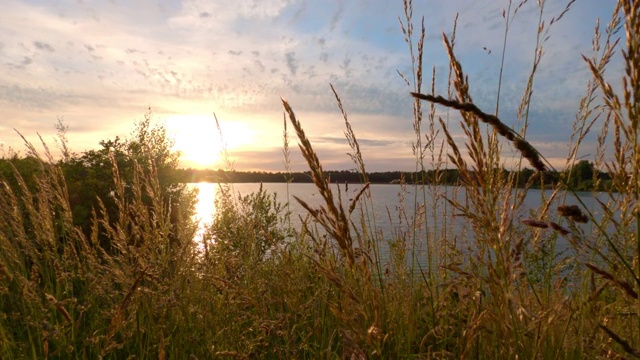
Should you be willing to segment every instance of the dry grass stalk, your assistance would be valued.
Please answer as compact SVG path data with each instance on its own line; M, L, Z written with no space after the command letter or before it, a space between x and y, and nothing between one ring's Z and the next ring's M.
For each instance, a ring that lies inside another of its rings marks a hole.
M235 351L217 351L213 354L217 357L225 357L237 359L250 359L251 357L245 354Z
M576 222L581 223L588 223L589 219L580 209L577 205L560 205L557 209L559 214L564 217L566 217Z
M129 290L125 296L121 303L118 307L113 317L110 325L108 338L112 338L121 326L123 322L123 318L125 310L126 310L133 295L138 288L138 286L143 279L147 274L148 267L143 269L140 273L135 279Z
M291 168L291 163L289 141L289 135L287 127L287 122L286 115L287 114L283 113L283 155L284 157L283 164L285 168L285 182L289 183L292 181Z
M606 271L601 269L595 265L590 263L585 263L585 266L597 274L608 280L619 288L623 290L630 298L638 300L638 293L634 290L632 285L628 282L624 280L617 279L614 275Z
M62 315L69 324L73 324L73 321L71 317L67 311L64 307L53 295L45 293L45 296L49 302L50 302L55 306L57 311Z
M332 236L336 241L351 267L355 264L355 260L353 248L353 241L349 227L349 222L346 216L345 212L340 203L336 206L334 199L333 193L329 186L328 179L325 177L322 166L314 150L294 112L286 100L282 99L283 105L296 132L300 142L299 146L303 155L311 171L314 184L319 191L327 206L327 211L316 211L310 212L323 226ZM296 198L305 208L310 209L305 203Z
M624 351L633 356L640 359L640 351L632 347L629 342L618 335L604 324L598 324L599 328L606 332L612 339L622 347Z
M533 167L540 171L546 171L546 166L542 161L540 154L532 145L507 126L497 117L483 112L473 103L463 103L453 100L448 100L440 96L435 96L426 94L414 93L410 94L417 98L446 106L458 110L470 113L476 116L484 122L490 125L501 135L513 143L516 148L521 152L522 156L528 159Z
M358 202L362 195L369 189L370 185L371 184L367 182L361 188L351 202L348 210L349 214L353 213Z
M346 139L353 152L348 154L352 160L355 164L360 174L361 178L364 183L368 182L368 176L365 165L356 136L353 130L349 121L348 122L348 117L341 100L340 97L332 84L330 84L331 89L334 95L339 109L342 115L345 122L346 129L345 134Z
M481 115L462 109L472 167L479 171L469 170L444 121L439 118L454 166L459 168L468 198L454 205L473 221L477 247L460 256L466 250L453 246L451 260L435 265L447 277L432 276L419 283L393 268L384 276L384 294L364 271L351 271L362 262L363 268L372 263L361 243L366 235L358 232L350 215L367 187L366 183L345 211L339 194L332 194L315 153L287 103L282 102L300 138L301 148L327 205L317 208L301 203L331 236L309 230L309 221L304 221L300 235L282 251L276 248L264 265L251 262L244 272L230 277L219 264L193 256L174 272L168 271L173 256L166 245L167 221L153 163L138 164L134 181L125 185L118 168L114 166L113 185L117 219L109 219L106 205L100 202L94 213L89 239L73 229L63 180L51 162L38 163L44 175L32 190L27 184L31 180L17 177L15 190L4 181L0 182L0 292L3 308L13 309L0 316L2 324L23 324L0 327L0 357L12 358L32 351L32 357L65 357L65 349L72 348L68 357L122 357L128 355L164 358L187 356L184 349L200 356L251 358L379 357L472 358L498 357L555 358L597 355L623 357L615 351L637 356L637 280L631 267L619 266L626 259L636 267L638 252L629 251L636 245L638 210L636 117L637 76L630 74L625 83L626 94L618 95L619 115L606 114L614 131L603 132L598 144L607 144L606 135L613 137L614 158L605 165L614 172L613 187L621 200L600 203L619 236L614 244L624 257L617 259L612 251L597 252L598 240L584 237L574 222L585 215L570 207L557 210L569 217L568 228L546 220L556 194L522 224L536 228L548 228L589 250L589 262L579 262L573 273L556 260L555 253L541 254L538 264L526 257L528 238L512 228L518 209L512 198L510 183L494 167L500 164L497 142L478 128L478 118L509 140L511 129L501 128L501 122L482 120ZM453 38L448 46L459 104L472 104L466 79L453 54ZM637 37L638 4L628 1L621 5L630 17L627 37ZM423 223L408 221L405 213L397 237L402 240ZM422 44L418 44L418 53L413 55L415 84L421 83ZM419 140L413 145L419 170L427 148ZM333 236L345 261L337 261L327 239ZM627 46L627 62L637 60L637 45ZM109 253L100 247L99 238L105 236L114 244ZM591 127L588 121L576 134L579 144ZM348 124L346 137L352 136L354 156L360 156L353 133ZM603 87L602 62L594 60L592 70L600 71ZM405 1L405 15L411 20L411 1ZM404 36L413 34L413 25L403 25ZM427 206L415 203L418 214ZM438 237L433 245L448 245ZM565 258L574 265L578 256ZM347 125L346 113L337 99ZM639 67L631 63L631 74ZM434 131L427 141L433 145ZM309 239L319 244L315 249Z

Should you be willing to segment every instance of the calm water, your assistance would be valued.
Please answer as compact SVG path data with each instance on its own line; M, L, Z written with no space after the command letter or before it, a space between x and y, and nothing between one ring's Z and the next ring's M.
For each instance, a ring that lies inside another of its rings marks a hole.
M388 231L392 226L408 221L414 213L413 205L415 196L413 187L408 187L402 199L402 189L400 185L372 184L370 188L373 207L371 212L375 214L376 226ZM289 203L289 210L292 215L291 219L294 226L301 223L300 217L304 218L307 214L306 210L292 197L295 196L304 201L312 207L318 207L323 204L322 198L317 192L313 184L293 184L279 183L264 183L263 188L269 193L276 193L278 201L284 204ZM196 207L196 217L200 222L200 233L211 220L216 211L214 201L219 191L219 185L214 183L193 183L189 185L199 190L198 203ZM362 187L358 184L353 184L348 186L332 184L332 189L337 201L338 187L341 194L343 204L347 210L349 205ZM258 191L260 183L241 183L231 185L234 193L244 195ZM448 195L452 195L454 187L442 187L448 191ZM406 216L399 218L404 207ZM357 208L353 214L360 216Z
M426 202L422 200L422 189L407 185L404 192L400 185L388 184L371 184L370 189L371 197L367 213L368 223L375 222L375 227L381 236L386 239L395 236L400 229L408 229L407 224L412 222L416 209L431 232L463 237L466 231L470 229L469 221L462 217L452 216L457 211L442 199L436 202L427 190ZM292 184L278 183L267 183L262 186L269 193L275 192L279 201L283 203L289 202L289 210L292 214L292 226L301 225L300 217L304 218L307 214L305 209L293 198L294 194L314 208L322 205L322 199L312 184ZM200 231L197 237L201 238L202 230L211 220L216 212L214 200L219 191L219 185L214 183L195 183L189 185L199 189L199 194L196 217L200 220ZM524 205L519 211L515 221L519 221L525 218L536 218L532 214L541 204L542 194L540 190L529 190L525 199ZM361 187L358 183L350 186L331 184L336 198L339 188L345 208L348 209L351 199L356 196ZM464 199L464 189L450 186L433 187L434 190L451 198ZM261 185L257 183L231 184L234 193L245 195L257 191ZM592 210L597 217L600 212L592 193L580 193L580 197ZM561 196L557 198L560 204L579 204L573 195L567 195L565 201ZM351 217L358 225L361 218L361 211L357 207ZM418 196L418 203L426 203L426 208L414 209L416 191ZM592 225L580 225L586 233L591 233ZM607 194L601 194L603 198ZM424 216L425 211L428 215Z

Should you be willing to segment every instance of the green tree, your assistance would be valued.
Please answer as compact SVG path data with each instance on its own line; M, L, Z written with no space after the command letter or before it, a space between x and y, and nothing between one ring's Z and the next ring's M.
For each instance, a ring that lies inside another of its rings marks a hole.
M568 171L568 185L575 190L582 191L590 190L593 186L593 181L595 170L594 164L587 160L581 160L571 167Z
M216 198L216 213L212 223L207 229L205 236L205 248L209 257L219 264L223 265L223 271L233 278L237 278L246 274L250 269L260 265L265 260L270 249L283 245L285 240L293 235L292 230L286 226L288 214L285 207L277 201L275 193L269 194L262 187L256 192L243 196L238 194L236 198L229 187L222 185L220 189L222 194Z
M171 238L177 241L179 229L175 227L179 220L189 217L193 214L195 201L194 196L187 188L185 184L179 183L175 171L179 161L180 154L172 149L174 142L167 136L165 127L153 124L151 113L147 112L142 120L136 123L129 139L123 140L118 137L112 140L100 140L100 149L86 151L80 154L69 154L60 162L67 184L70 205L73 213L74 225L80 226L86 235L91 235L93 212L99 211L102 203L110 225L118 223L120 211L116 199L116 182L121 181L124 185L125 197L131 199L136 191L134 184L139 183L140 174L147 174L158 181L159 194L142 194L148 212L158 212L162 209L153 209L153 196L161 197L164 208L170 211L171 220L174 225ZM99 238L102 246L109 249L108 237L101 234Z
M12 189L18 189L18 179L17 175L20 174L20 177L24 180L27 187L31 190L35 190L35 184L34 179L37 174L41 173L42 169L42 165L38 159L32 156L20 157L18 154L14 153L6 158L0 158L0 179L5 180Z

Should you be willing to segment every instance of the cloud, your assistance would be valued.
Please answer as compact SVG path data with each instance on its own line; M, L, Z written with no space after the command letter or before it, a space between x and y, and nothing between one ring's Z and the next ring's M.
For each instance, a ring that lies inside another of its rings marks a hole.
M402 141L396 141L376 139L358 138L357 137L357 141L360 145L364 145L372 147L383 147L387 146L396 145ZM331 137L325 136L323 137L314 138L319 142L345 145L349 143L345 137Z
M10 85L0 84L0 101L8 105L26 109L34 109L38 110L53 109L58 105L60 105L61 101L65 96L52 89L47 89L40 87L27 87L16 84Z
M345 9L344 4L344 2L340 1L339 3L338 1L338 6L332 16L330 22L329 30L332 31L336 28L341 19Z
M239 119L255 119L259 115L262 124L282 123L281 95L288 99L302 119L310 119L309 134L325 140L327 147L342 134L344 124L328 84L336 86L360 142L379 161L394 164L388 158L394 146L411 151L403 142L412 140L412 100L398 70L412 80L411 56L396 21L403 13L402 4L379 0L367 2L268 0L239 0L235 2L188 0L158 4L147 1L129 2L32 3L14 0L4 2L0 20L0 127L19 118L45 127L60 114L78 126L88 117L110 129L121 128L150 106L163 114L216 113ZM414 21L425 15L426 32L422 91L430 90L432 68L436 71L435 92L446 95L449 65L440 34L452 32L454 15L459 12L455 53L469 79L471 93L478 106L490 112L496 103L504 26L501 5L489 0L481 0L460 6L459 2L415 2ZM588 73L579 55L590 52L590 36L596 16L609 18L610 6L596 0L585 0L553 26L550 39L544 43L545 54L536 74L528 132L533 141L559 145L570 137L571 125ZM500 94L501 114L509 124L518 125L516 114L532 65L537 29L537 4L528 2L516 16L510 30ZM550 2L545 9L545 17L556 15L565 5ZM438 113L454 118L455 113L438 108Z
M286 53L285 54L286 64L290 72L293 76L295 76L297 71L298 66L295 57L295 52L291 51Z
M54 48L50 45L46 43L39 41L35 41L33 44L37 49L46 51L51 52L55 52Z

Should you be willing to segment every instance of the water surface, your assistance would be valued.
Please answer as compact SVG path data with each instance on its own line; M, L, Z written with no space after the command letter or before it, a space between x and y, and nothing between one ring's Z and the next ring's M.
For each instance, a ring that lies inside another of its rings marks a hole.
M365 219L367 230L375 229L378 237L386 240L398 237L402 231L413 232L413 221L421 221L421 233L409 234L415 238L423 238L428 235L433 236L446 236L461 239L472 233L472 225L465 217L455 216L458 212L443 198L456 199L464 204L465 188L450 186L432 186L422 187L410 185L403 186L396 184L372 184L367 195L360 198L364 206L357 206L351 217L358 229L362 231L361 219ZM312 183L264 183L263 188L269 193L276 193L278 201L287 205L291 215L292 226L299 228L302 220L308 213L292 196L298 197L312 207L317 208L325 203ZM196 219L200 220L200 229L197 236L201 238L205 226L211 222L216 211L214 200L220 192L220 185L215 183L194 183L189 185L199 190ZM544 198L550 196L552 191L528 190L523 205L518 210L514 221L530 218L537 219L536 211L541 205ZM351 202L361 189L361 184L331 184L337 202L338 193L346 210ZM246 195L259 190L261 183L237 183L228 185L234 194ZM597 218L603 215L592 193L578 193L579 197L592 211ZM552 214L558 204L579 204L573 193L565 196L558 196L552 209ZM580 225L585 234L594 231L592 224ZM607 194L601 193L597 197L605 198ZM564 242L561 247L568 246ZM419 217L414 219L417 212Z

